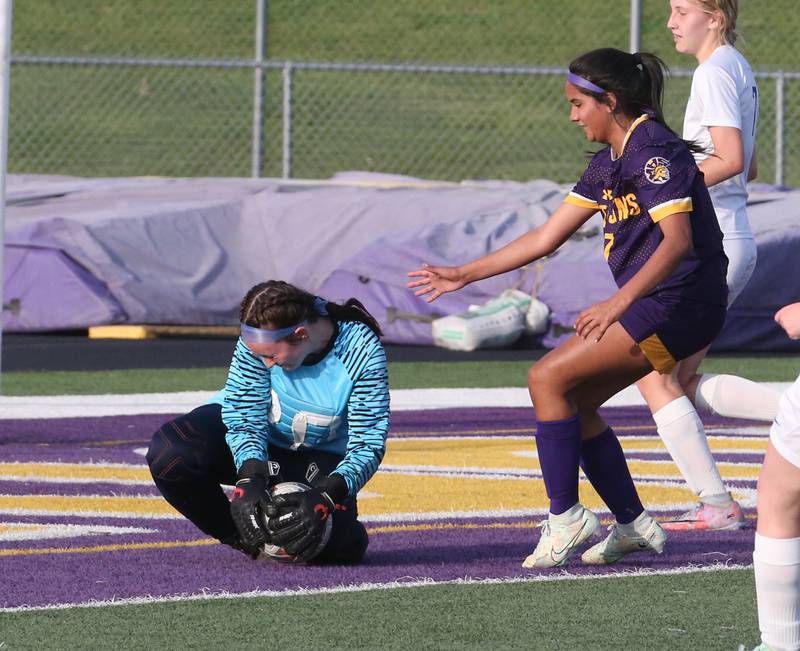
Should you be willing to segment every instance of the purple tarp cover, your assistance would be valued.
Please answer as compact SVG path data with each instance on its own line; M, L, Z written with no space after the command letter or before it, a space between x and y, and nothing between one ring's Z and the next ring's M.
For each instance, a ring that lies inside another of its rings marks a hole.
M388 343L432 344L429 316L461 313L474 304L481 304L516 284L530 292L537 275L519 270L483 281L427 305L406 288L406 273L422 264L459 264L501 246L541 223L559 206L568 188L543 179L524 183L498 181L447 183L376 174L343 173L326 182L271 179L84 178L25 175L8 176L3 327L8 332L34 332L119 323L205 325L235 325L240 300L252 285L270 278L282 278L333 300L359 297L380 321ZM753 187L749 212L759 248L759 261L751 281L732 308L725 329L714 347L720 350L773 350L793 347L771 318L778 307L800 299L800 256L796 255L800 230L800 191ZM538 297L552 309L551 327L541 343L555 346L581 309L608 296L616 289L602 256L602 235L598 216L541 265L537 286Z

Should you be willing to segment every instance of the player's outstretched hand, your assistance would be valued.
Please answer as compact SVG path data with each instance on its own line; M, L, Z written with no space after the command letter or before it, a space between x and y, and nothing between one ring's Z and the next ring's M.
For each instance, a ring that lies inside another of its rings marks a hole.
M594 305L582 311L576 320L575 325L576 334L584 340L591 338L594 342L598 342L610 326L617 321L629 306L615 294L610 298Z
M430 266L423 263L422 268L408 273L408 277L419 278L407 283L408 288L415 289L415 296L425 296L426 302L430 303L443 294L460 289L466 285L459 267L450 267Z
M313 486L310 490L283 494L274 496L267 512L269 517L268 524L272 544L282 547L286 553L298 557L303 560L308 560L307 555L316 551L323 538L328 518L332 517L335 509L334 501L325 490Z
M800 302L791 304L785 306L776 312L774 319L786 332L790 339L800 339Z

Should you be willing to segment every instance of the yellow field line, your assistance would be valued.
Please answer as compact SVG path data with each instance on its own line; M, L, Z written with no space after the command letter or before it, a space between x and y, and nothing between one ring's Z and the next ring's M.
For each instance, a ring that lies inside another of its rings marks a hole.
M0 557L78 553L92 553L135 550L152 549L161 549L203 546L219 544L217 540L210 538L182 541L172 541L89 546L70 548L52 548L0 549ZM439 523L407 524L378 526L366 528L369 534L428 531L438 530L497 529L532 529L536 527L533 521L504 523L500 522L490 523ZM611 518L601 518L601 524L608 524ZM757 516L747 513L746 518L753 520Z
M80 553L86 553L150 549L164 549L168 548L202 546L219 544L216 539L207 538L187 541L177 541L146 543L136 543L90 546L70 548L52 548L0 549L0 557L11 556Z
M390 533L420 531L464 529L514 529L535 528L534 522L518 522L516 523L492 523L488 524L470 523L441 523L410 525L390 525L367 528L368 533Z
M208 538L185 541L178 541L143 543L135 543L89 546L70 548L52 548L0 549L0 557L15 556L78 553L91 553L150 549L161 549L200 546L218 544L217 540ZM533 523L521 522L517 523L494 523L488 524L466 523L462 524L450 523L407 525L391 525L367 528L370 534L437 530L462 529L534 528Z
M70 548L50 548L0 549L0 557L11 556L105 552L150 549L161 549L181 547L188 547L218 544L217 540L208 538L194 540L145 543L135 543L89 546ZM533 523L496 523L486 524L468 523L460 524L450 523L407 525L391 525L367 528L370 534L388 533L406 531L410 532L417 531L457 529L533 528Z

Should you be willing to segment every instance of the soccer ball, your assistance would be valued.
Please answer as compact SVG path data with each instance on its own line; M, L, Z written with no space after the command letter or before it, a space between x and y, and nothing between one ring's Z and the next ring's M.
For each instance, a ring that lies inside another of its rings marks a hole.
M265 544L262 551L267 556L279 562L287 563L304 562L296 556L288 553L282 548L276 545ZM271 491L272 496L308 491L311 487L306 484L298 482L282 482L274 486ZM330 539L332 527L333 514L330 514L325 523L325 527L322 538L319 544L305 560L310 560L317 556L323 549Z

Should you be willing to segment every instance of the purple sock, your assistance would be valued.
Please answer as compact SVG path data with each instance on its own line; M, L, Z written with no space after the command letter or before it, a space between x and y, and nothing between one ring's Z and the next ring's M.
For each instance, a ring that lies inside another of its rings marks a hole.
M550 512L555 515L565 512L578 502L578 467L581 443L581 427L577 416L565 420L537 421L536 443L539 460L547 495L550 500Z
M609 508L619 524L629 524L644 511L629 471L622 448L613 430L609 427L597 437L582 443L580 451L580 465L593 487Z

